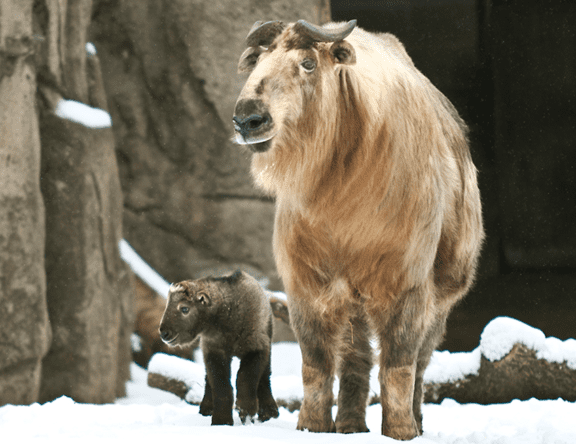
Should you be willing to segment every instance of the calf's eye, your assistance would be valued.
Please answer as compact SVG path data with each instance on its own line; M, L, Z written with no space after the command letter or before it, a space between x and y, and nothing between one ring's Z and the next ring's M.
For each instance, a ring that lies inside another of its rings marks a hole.
M180 307L180 309L181 313L186 314L188 314L190 310L189 307L185 306L184 306Z

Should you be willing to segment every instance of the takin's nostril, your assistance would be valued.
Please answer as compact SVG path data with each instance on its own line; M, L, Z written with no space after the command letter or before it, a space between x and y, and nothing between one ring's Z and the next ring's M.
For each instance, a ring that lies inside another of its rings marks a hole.
M248 125L249 129L253 130L257 129L265 123L265 118L258 118L256 119L252 119L252 120L248 122Z
M269 124L270 118L267 113L263 116L257 114L253 114L243 119L237 116L236 115L233 119L235 130L241 133L246 133L256 131Z

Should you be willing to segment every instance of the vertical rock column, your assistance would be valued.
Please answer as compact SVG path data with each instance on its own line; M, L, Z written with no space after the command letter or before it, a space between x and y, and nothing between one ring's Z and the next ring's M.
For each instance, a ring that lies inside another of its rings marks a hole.
M34 49L34 41L32 37L32 1L14 0L3 0L0 4L0 404L29 404L37 400L40 385L41 359L47 352L50 342L50 327L47 314L44 263L44 210L40 189L40 143L35 104L35 69L31 59Z
M45 402L66 394L77 402L98 403L110 402L124 393L124 384L128 377L131 358L129 337L132 330L132 287L128 269L120 258L118 244L122 236L122 198L112 132L109 123L95 122L93 116L103 115L106 103L97 56L86 52L87 34L92 12L92 0L67 0L64 12L58 2L39 2L35 12L36 33L46 36L37 57L42 155L41 185L46 211L46 273L48 310L53 332L53 339L50 350L43 362L40 401ZM73 106L69 112L63 112L67 106Z

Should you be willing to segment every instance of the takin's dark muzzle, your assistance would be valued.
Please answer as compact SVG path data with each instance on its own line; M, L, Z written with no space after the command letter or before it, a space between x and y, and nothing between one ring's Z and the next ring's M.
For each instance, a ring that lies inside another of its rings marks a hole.
M239 144L246 145L253 151L258 152L266 151L269 147L268 141L273 137L274 123L272 117L261 100L247 99L242 99L237 102L233 119L234 127L236 135L236 140Z

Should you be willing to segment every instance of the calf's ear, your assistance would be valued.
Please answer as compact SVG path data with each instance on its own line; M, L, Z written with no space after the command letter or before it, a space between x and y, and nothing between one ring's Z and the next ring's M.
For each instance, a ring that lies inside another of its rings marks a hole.
M332 44L330 48L330 52L336 64L337 63L348 65L352 65L356 63L356 56L354 47L348 42L344 40L342 40Z
M211 303L211 299L206 293L200 292L195 295L196 302L204 306L209 306Z

